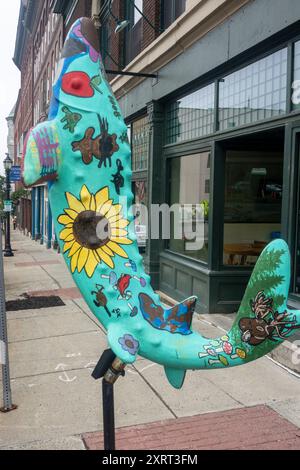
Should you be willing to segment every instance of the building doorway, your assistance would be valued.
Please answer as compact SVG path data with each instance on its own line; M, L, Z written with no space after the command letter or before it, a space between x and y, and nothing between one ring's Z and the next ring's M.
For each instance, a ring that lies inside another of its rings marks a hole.
M293 223L294 229L294 255L293 264L294 268L293 271L292 284L291 288L293 293L299 298L300 294L300 178L300 133L297 131L296 136L295 156L294 175L295 198L294 213L294 219Z
M280 128L270 131L257 133L229 140L224 145L225 160L224 175L224 214L223 237L223 265L233 268L250 268L254 266L258 257L263 249L271 240L282 237L281 217L282 211L283 176L284 150L284 129Z

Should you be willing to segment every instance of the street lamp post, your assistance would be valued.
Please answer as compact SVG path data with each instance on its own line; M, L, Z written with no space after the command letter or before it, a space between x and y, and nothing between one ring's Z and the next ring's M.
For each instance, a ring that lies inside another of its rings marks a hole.
M10 239L10 211L6 211L6 230L4 256L6 257L10 257L14 256L13 252L12 251ZM6 200L9 201L10 199L10 188L11 190L10 181L10 173L12 166L12 161L8 154L6 154L6 158L5 158L3 163L6 174Z

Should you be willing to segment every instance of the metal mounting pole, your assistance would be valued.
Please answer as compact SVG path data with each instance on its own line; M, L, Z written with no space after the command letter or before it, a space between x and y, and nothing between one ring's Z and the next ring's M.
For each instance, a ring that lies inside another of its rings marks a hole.
M6 213L6 228L5 245L4 256L6 257L10 257L14 256L11 246L10 224L10 211L9 211L7 212ZM10 182L10 170L6 169L6 199L10 201L10 191L11 187Z
M115 450L115 430L114 407L114 386L103 378L102 381L102 394L103 416L103 423L104 445L104 450Z
M93 378L96 380L103 377L102 384L102 395L103 417L104 450L115 450L115 430L114 407L114 384L120 375L124 376L125 374L124 370L126 365L114 354L112 350L109 349L104 351L92 374Z
M17 408L17 406L12 404L12 400L10 383L9 360L8 349L7 326L6 316L5 301L5 293L4 278L3 261L2 250L0 256L0 362L2 365L3 398L3 407L0 408L0 412L8 412L13 410ZM2 248L2 230L0 230L0 242Z

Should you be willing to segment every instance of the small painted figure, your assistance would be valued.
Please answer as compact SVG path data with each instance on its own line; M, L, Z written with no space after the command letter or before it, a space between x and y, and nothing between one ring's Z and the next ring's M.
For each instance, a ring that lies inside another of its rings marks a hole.
M100 116L98 116L100 127L101 132L99 140L99 157L100 155L98 167L101 168L103 163L106 168L106 160L110 161L109 162L109 166L111 167L111 158L114 153L120 149L116 141L118 136L115 134L109 134L108 129L108 123L107 119L103 118L102 120Z
M78 113L73 113L67 106L63 106L62 110L65 114L65 116L61 119L61 123L65 123L63 129L68 130L72 133L74 133L76 125L82 118L82 116Z
M103 307L110 318L111 316L111 314L107 306L107 299L104 293L103 292L104 286L102 285L96 284L97 291L92 291L91 293L92 295L96 295L96 300L94 300L94 304L98 307Z
M117 194L120 195L120 189L124 187L124 178L121 174L121 170L122 172L124 169L122 163L120 159L117 159L117 173L116 173L112 175L113 179L110 181L115 184L115 189Z
M255 314L255 318L246 317L240 319L239 326L242 333L242 341L251 345L256 346L262 343L267 339L274 341L284 338L291 333L291 331L300 327L297 323L296 317L289 319L289 314L286 310L282 313L276 312L273 311L273 299L270 297L266 297L263 291L259 291L255 298L256 299L250 301L251 310Z
M101 132L99 136L93 138L95 131L94 127L89 127L86 131L84 137L79 141L73 141L72 146L73 152L78 150L81 152L83 161L86 164L91 164L93 157L99 160L98 168L101 168L103 163L105 168L107 164L107 160L109 161L109 165L111 168L111 158L114 153L120 149L116 141L118 135L114 134L109 134L108 129L108 123L106 119L102 119L99 115L98 118Z
M125 143L129 144L129 142L128 135L126 131L125 131L121 134L120 139L120 140L123 144Z
M114 112L114 116L118 118L122 118L121 114L117 105L117 103L114 97L110 95L108 97L110 101L112 108Z
M127 290L129 286L130 282L132 278L133 277L128 274L122 274L118 280L115 286L117 290L118 290L120 294L120 298L124 298L127 299L131 297L131 292Z

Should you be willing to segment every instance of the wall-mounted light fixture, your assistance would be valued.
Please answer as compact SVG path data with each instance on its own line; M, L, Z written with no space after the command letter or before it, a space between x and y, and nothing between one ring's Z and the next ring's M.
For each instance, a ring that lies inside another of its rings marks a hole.
M112 1L114 0L109 0L109 7L108 5L110 15L112 16L115 21L117 25L115 29L115 33L117 34L121 32L123 30L130 24L130 20L128 19L120 20L112 11ZM133 6L139 13L148 24L155 32L160 33L162 32L162 30L155 27L153 24L147 17L140 8L136 5L134 0L130 0L130 1Z
M110 0L109 3L108 7L109 11L110 14L115 21L117 25L115 29L115 33L117 34L119 33L127 27L130 23L130 21L126 19L125 20L121 20L117 17L116 17L112 11L112 0Z
M121 20L112 12L112 4L113 0L108 0L108 9L109 13L115 21L117 25L115 29L115 34L119 33L123 30L130 24L130 20L127 19ZM106 69L107 74L120 75L124 75L137 77L152 78L157 79L158 73L150 74L138 72L129 72L121 70L116 70ZM140 14L151 27L156 31L160 33L161 31L156 29L155 27L135 4L134 0L130 0L134 6ZM115 65L119 67L117 63L107 51L105 51L106 55L110 58Z

